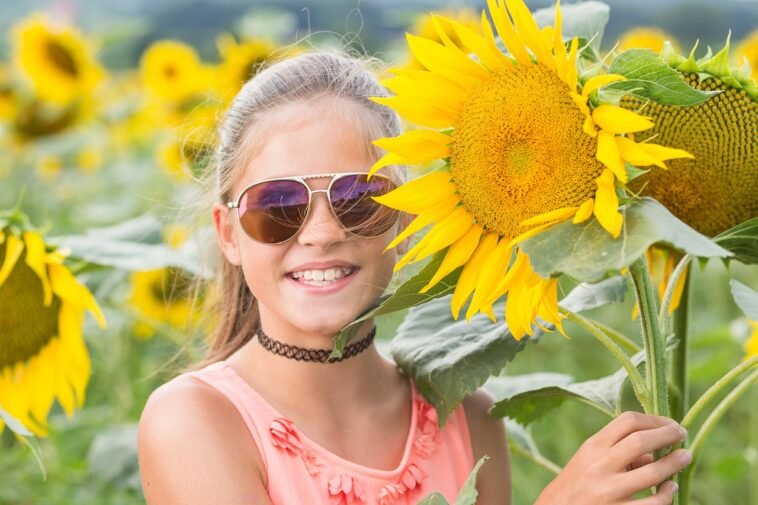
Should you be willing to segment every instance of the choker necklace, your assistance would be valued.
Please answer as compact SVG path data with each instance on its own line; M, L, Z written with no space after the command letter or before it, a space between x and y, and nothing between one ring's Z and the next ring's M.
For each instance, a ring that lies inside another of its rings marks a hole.
M344 349L341 357L329 359L332 349L315 349L296 346L284 343L271 338L263 332L262 328L258 328L256 334L259 342L265 349L275 354L300 361L318 362L325 363L339 362L358 354L370 346L373 341L376 331L376 327L373 327L366 337L357 342L347 345Z

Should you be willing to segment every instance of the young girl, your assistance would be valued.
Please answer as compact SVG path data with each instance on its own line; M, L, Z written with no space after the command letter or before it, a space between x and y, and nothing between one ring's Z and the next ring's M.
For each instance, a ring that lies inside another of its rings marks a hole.
M149 505L178 504L414 504L431 492L439 491L452 503L477 459L490 455L477 476L478 505L511 504L510 466L503 422L486 414L494 399L481 389L465 399L441 429L435 412L393 362L382 356L373 344L374 322L368 320L347 347L342 360L327 360L334 335L373 304L389 284L398 252L383 250L408 221L369 198L389 191L404 179L400 166L367 180L366 172L380 154L370 140L400 134L400 122L394 112L367 99L387 93L360 61L329 53L310 53L273 64L246 84L231 105L222 124L215 168L216 184L212 213L220 251L217 305L213 309L217 324L209 359L157 389L146 404L139 427L139 457L143 489ZM538 499L539 505L627 504L637 492L661 483L689 463L686 451L675 451L653 464L650 452L682 441L684 431L670 419L627 412L589 439ZM667 481L656 495L633 502L641 504L670 504L675 486Z

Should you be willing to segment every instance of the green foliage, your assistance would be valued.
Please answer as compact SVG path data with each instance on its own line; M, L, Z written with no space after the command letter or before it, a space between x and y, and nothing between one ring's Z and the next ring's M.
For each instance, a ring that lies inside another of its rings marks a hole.
M482 465L489 457L485 455L476 463L474 468L469 475L455 500L454 505L475 505L478 493L475 487L477 473ZM441 493L435 492L426 497L417 504L419 505L449 505L447 501Z
M754 321L758 321L758 292L735 280L731 280L730 282L732 294L737 304L749 319Z
M679 220L657 201L645 197L622 208L624 223L620 236L615 239L594 219L578 224L567 221L556 225L522 243L522 248L529 256L536 272L544 277L549 277L566 274L578 280L593 282L602 278L610 271L618 271L630 265L655 243L663 242L697 257L730 257L731 253Z
M734 254L734 259L746 264L758 264L758 217L748 220L730 229L723 232L714 238L714 241Z

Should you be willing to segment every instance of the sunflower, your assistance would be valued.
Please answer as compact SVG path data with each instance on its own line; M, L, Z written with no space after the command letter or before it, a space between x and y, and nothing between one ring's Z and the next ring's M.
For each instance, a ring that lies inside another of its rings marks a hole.
M65 105L90 94L102 79L105 73L92 54L92 50L83 35L73 27L63 26L56 26L41 14L35 14L20 22L13 30L13 46L14 60L23 73L30 81L36 93L42 100Z
M174 104L182 102L204 92L208 87L210 74L203 65L195 50L190 46L181 42L172 40L163 40L154 43L145 51L140 60L140 67L143 83L149 93L160 100Z
M192 304L189 296L192 279L190 275L181 269L174 267L169 267L147 271L136 272L131 275L132 289L128 302L136 309L140 316L140 320L134 325L135 336L142 339L146 339L152 337L158 325L167 324L175 328L183 328L191 321L194 316L191 310ZM174 248L179 247L186 238L188 233L187 229L179 226L168 227L165 233L165 241Z
M101 327L105 327L105 319L93 296L86 287L79 283L63 263L65 253L55 250L49 251L41 234L0 216L0 303L4 309L0 313L0 333L2 340L0 347L0 407L38 436L47 433L47 417L56 398L68 416L83 405L86 389L90 376L90 358L82 336L82 326L85 310L92 312Z
M217 48L222 60L221 64L216 68L216 87L219 94L226 99L232 99L245 83L259 71L263 64L272 58L279 48L275 43L265 39L251 38L237 42L232 35L226 33L217 37ZM295 50L288 50L285 55L293 55Z
M418 16L410 30L412 34L437 42L442 42L437 32L435 25L435 15L431 14L423 14ZM446 10L438 13L445 18L452 19L472 30L477 30L479 26L479 20L476 11L464 8L457 10ZM437 18L437 23L440 23L449 39L459 48L463 48L464 45L451 25L445 23L444 19ZM426 68L412 55L410 55L410 61L405 67L412 70L417 70Z
M758 81L758 30L755 30L750 34L741 42L736 51L737 60L737 64L740 65L745 61L750 65L752 71L751 78Z
M680 159L670 162L668 170L651 171L630 182L630 188L659 201L681 220L702 233L712 237L750 218L758 216L758 94L758 87L749 77L729 69L729 43L718 54L695 61L694 49L688 58L678 55L669 48L661 56L694 87L703 90L719 92L700 105L679 107L646 102L633 97L625 97L620 104L628 110L643 113L651 118L656 126L644 132L634 132L634 140L643 142L653 137L658 144L674 148L685 148L694 155L694 159Z
M669 41L675 49L678 46L676 40L669 34L657 27L634 27L621 35L618 42L618 46L619 50L624 50L632 48L645 48L653 50L655 52L660 52L663 48L664 42Z
M204 165L213 151L213 140L215 136L215 129L220 112L216 103L208 101L184 112L180 117L176 119L177 123L172 130L172 135L159 146L157 156L160 164L170 175L178 180L185 180L187 175L186 169L193 173L198 172Z
M397 96L372 99L396 110L407 119L427 128L373 141L388 152L370 169L372 173L387 165L445 160L447 169L430 172L403 185L377 201L418 216L388 247L393 247L412 234L431 224L431 230L396 264L397 269L446 249L443 262L423 292L459 267L463 267L450 304L455 319L471 295L466 318L482 311L494 319L493 301L509 292L504 318L516 339L532 333L532 323L537 316L561 328L557 302L557 279L545 279L534 273L529 258L519 247L520 242L557 223L569 220L579 223L593 217L615 238L624 225L615 184L628 181L625 164L662 166L664 160L687 156L686 152L649 143L638 143L623 135L648 129L654 124L642 116L609 103L596 104L596 89L623 77L615 75L598 75L579 86L577 73L578 39L571 40L568 50L561 35L561 10L557 4L555 27L539 28L522 0L488 1L489 13L510 56L498 50L493 31L484 11L479 32L448 19L466 48L458 49L437 22L441 43L407 34L410 49L427 70L394 70L396 76L382 81Z

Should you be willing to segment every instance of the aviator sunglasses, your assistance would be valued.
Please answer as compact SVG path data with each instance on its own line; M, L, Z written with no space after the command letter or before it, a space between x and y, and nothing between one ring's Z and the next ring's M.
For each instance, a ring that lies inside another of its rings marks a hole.
M252 239L263 244L280 244L289 240L298 233L307 219L315 193L325 193L334 216L345 230L357 236L367 238L377 237L389 231L398 220L399 212L377 202L371 198L387 194L397 187L389 177L374 174L369 180L366 172L350 172L285 177L268 179L251 184L241 191L236 201L225 203L229 209L236 208L243 230ZM319 178L331 178L327 189L311 189L305 181Z

